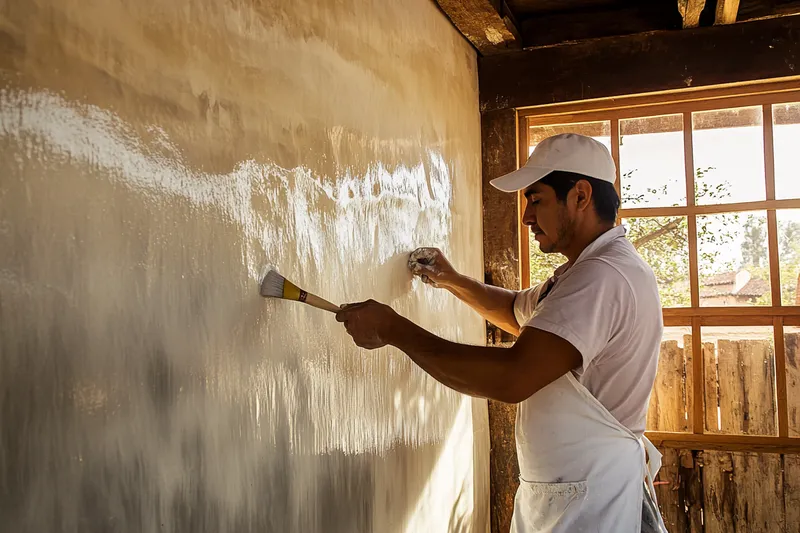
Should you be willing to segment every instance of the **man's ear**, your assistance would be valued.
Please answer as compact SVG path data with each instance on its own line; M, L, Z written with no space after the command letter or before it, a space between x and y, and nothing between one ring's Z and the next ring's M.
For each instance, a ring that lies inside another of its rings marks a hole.
M591 184L586 180L578 180L573 189L575 193L576 201L576 206L578 210L584 210L591 206L593 189Z

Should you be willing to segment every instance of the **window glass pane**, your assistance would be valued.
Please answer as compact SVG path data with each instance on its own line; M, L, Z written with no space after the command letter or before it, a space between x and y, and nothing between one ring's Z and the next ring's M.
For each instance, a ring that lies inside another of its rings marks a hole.
M784 326L784 336L786 359L786 369L787 393L789 420L789 437L800 437L800 370L799 366L800 358L800 327L794 326Z
M645 207L657 207L686 205L686 189L682 115L670 115L668 116L639 118L620 121L620 159L622 208Z
M696 200L699 205L765 200L765 183L763 146L762 107L721 110L693 113L693 153L694 157Z
M703 344L705 380L705 429L710 433L718 433L744 435L777 435L777 419L773 328L769 326L735 326L731 327L703 327L701 331Z
M622 220L627 229L627 236L637 250L653 269L658 283L662 307L682 307L691 305L688 259L689 254L688 241L688 229L686 217L676 216L674 217L630 218Z
M771 296L766 213L761 211L702 216L697 216L700 306L730 306L771 305Z
M610 121L599 121L597 122L591 122L561 125L531 126L528 133L529 137L529 155L537 144L546 138L552 136L565 133L575 133L591 137L604 144L611 151L611 130Z
M773 135L775 166L775 177L776 199L800 198L800 151L798 147L800 143L800 103L773 105Z
M792 306L800 304L800 209L777 211L778 239L782 305Z
M658 371L650 400L647 417L647 431L682 432L692 432L691 416L692 389L691 374L692 370L691 327L665 327L660 350Z

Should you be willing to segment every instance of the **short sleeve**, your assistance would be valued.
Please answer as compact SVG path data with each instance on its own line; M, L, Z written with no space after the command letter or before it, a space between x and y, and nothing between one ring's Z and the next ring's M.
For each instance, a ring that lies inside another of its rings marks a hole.
M530 319L533 314L536 304L535 299L539 286L537 286L527 289L518 292L515 298L513 309L514 315L519 325L522 326Z
M547 297L546 296L524 327L532 327L552 333L568 341L582 354L584 371L600 352L618 335L622 334L626 321L632 321L635 315L635 302L632 289L619 271L603 261L590 259L579 263L566 275L562 277Z

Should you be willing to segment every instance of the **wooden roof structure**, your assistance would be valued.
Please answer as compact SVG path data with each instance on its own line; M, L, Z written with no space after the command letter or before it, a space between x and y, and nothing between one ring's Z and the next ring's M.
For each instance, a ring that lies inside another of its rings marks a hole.
M575 101L794 77L800 76L800 0L436 0L441 9L478 52L481 113Z
M800 1L792 0L435 0L463 35L485 56L511 52L517 50L566 44L601 38L661 31L673 31L800 14Z

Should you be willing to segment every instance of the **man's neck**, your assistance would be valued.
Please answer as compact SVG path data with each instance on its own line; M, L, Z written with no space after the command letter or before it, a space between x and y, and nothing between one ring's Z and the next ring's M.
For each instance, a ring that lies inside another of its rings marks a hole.
M562 251L562 254L566 256L568 260L568 264L571 266L585 249L599 237L614 227L613 223L605 225L592 227L592 229L575 235L567 250Z

